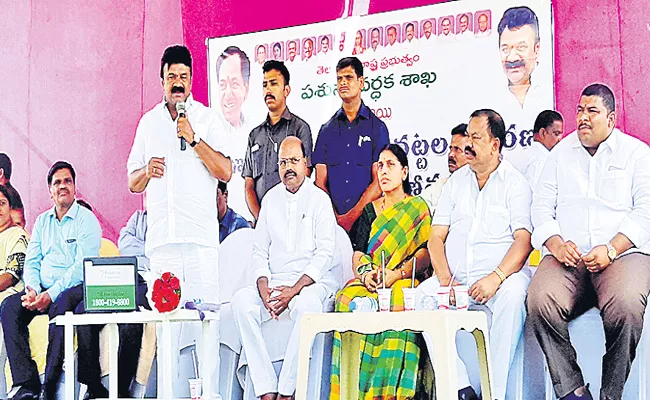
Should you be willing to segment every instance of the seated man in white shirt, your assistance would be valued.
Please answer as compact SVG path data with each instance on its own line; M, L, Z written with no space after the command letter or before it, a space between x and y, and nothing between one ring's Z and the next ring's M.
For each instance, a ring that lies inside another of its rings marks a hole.
M282 141L279 152L279 171L282 182L269 190L262 200L262 205L254 236L253 263L257 280L257 287L250 286L237 292L232 299L233 311L243 347L249 362L249 377L252 381L255 395L265 400L292 398L296 385L300 319L303 314L322 312L327 299L335 294L339 287L332 271L336 221L331 202L326 193L314 185L309 179L305 179L309 165L302 142L296 137L290 136ZM278 319L286 311L294 324L288 343L279 379L276 375L262 334L261 325L272 319Z
M436 276L423 282L418 288L418 299L416 304L420 306L423 295L433 295L440 286L468 285L472 301L470 308L475 304L484 304L492 311L492 321L489 334L493 377L492 384L494 399L504 400L508 373L525 321L525 297L530 278L529 269L524 267L531 250L530 238L532 229L530 219L531 190L525 179L511 164L500 157L506 135L504 122L499 114L492 110L479 110L472 113L468 127L469 143L465 149L468 165L456 171L445 185L435 214L432 219L432 228L428 248ZM469 383L464 365L459 361L459 388L465 388ZM458 398L469 399L475 398L460 390Z
M556 146L562 138L563 132L563 118L561 114L552 110L545 110L540 113L535 120L534 127L533 142L528 153L528 157L527 164L522 172L526 178L530 185L532 190L535 190L536 183L538 182L543 166L552 148Z
M462 123L452 129L451 134L451 142L449 147L448 162L449 173L452 174L457 170L467 164L467 160L464 151L469 139L467 136L467 124ZM420 196L426 201L432 216L435 212L436 207L444 186L448 179L449 178L439 178L438 180L423 190Z
M577 130L566 137L549 155L537 186L531 212L534 227L533 242L535 248L544 249L544 255L530 287L527 304L531 325L546 357L556 396L560 399L592 399L577 362L576 355L569 336L568 323L592 307L600 309L606 339L600 399L620 399L641 337L648 294L650 290L650 152L648 145L616 129L615 99L610 89L603 84L592 84L583 90L577 110Z

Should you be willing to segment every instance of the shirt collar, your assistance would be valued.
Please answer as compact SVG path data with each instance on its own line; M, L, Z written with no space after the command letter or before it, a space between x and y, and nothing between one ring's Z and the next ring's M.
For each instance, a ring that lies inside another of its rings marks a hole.
M76 200L75 200L70 208L63 218L67 218L74 219L76 218L80 207ZM48 216L56 218L56 206L53 206L48 212Z
M367 120L368 119L370 118L370 109L366 106L364 102L362 100L360 108L355 119L361 117ZM341 119L346 119L347 121L347 116L342 106L337 112L336 117L336 118Z
M613 151L617 150L618 138L622 132L616 128L614 128L611 133L605 141L601 142L601 145L605 145ZM573 133L575 133L575 140L572 145L573 148L578 148L583 147L582 143L579 138L577 130Z
M283 119L288 121L292 120L293 116L293 114L289 111L288 107L286 107L278 123ZM272 126L270 120L270 116L271 115L267 114L266 123L268 126Z
M234 213L232 209L229 207L227 207L227 210L222 221L221 220L220 225L227 226L231 223L231 221L234 217Z

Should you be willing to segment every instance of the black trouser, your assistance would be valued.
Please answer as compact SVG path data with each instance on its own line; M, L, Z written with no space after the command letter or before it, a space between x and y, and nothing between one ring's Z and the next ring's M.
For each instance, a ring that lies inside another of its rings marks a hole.
M99 359L100 354L99 345L99 334L104 325L83 325L77 327L78 359L78 381L88 386L90 392L96 392L101 385L101 369ZM129 391L131 383L136 373L142 342L143 324L118 324L120 342L118 353L118 397L130 397ZM136 306L150 309L146 298L147 284L139 274L136 290ZM75 313L84 313L85 309L83 301L76 308Z
M0 317L4 331L4 337L13 380L14 386L25 386L38 392L40 386L37 367L36 363L32 359L29 344L29 335L28 326L34 317L46 313L38 311L31 311L22 306L21 296L25 294L24 290L23 292L10 296L2 303ZM48 399L53 398L56 392L58 382L61 375L64 356L64 327L50 324L48 333L48 342L44 388ZM62 292L50 306L47 312L50 320L69 311L74 311L83 298L83 290L82 285L78 285Z

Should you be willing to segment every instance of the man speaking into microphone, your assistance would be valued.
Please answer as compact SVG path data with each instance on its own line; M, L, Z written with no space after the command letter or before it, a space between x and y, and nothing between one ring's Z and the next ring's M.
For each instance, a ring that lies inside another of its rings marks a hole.
M134 193L147 192L146 205L148 216L148 227L144 250L150 261L151 271L157 275L170 271L180 279L182 292L181 305L190 300L217 304L219 288L217 272L219 227L216 197L218 180L229 182L232 172L231 161L218 150L225 144L216 113L192 98L192 58L186 46L169 46L162 55L160 73L164 99L140 119L127 164L129 190ZM178 357L180 349L195 342L201 327L195 323L172 324L173 354ZM189 393L187 381L180 383L177 362L171 362L175 369L171 372L174 397L183 397ZM218 373L214 373L214 388L202 388L206 394L218 387ZM218 351L207 361L216 363L214 371L218 372ZM217 329L211 339L218 350L219 338Z

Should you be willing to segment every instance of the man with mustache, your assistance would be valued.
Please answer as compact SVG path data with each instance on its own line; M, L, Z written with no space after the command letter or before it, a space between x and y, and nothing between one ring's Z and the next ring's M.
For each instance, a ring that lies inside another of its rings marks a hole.
M425 38L427 40L431 39L433 32L433 24L431 20L426 20L422 26L422 33L421 38Z
M448 164L450 175L467 164L467 159L464 152L469 140L467 136L467 124L462 123L453 128L451 132L451 142L449 147ZM439 178L439 179L421 192L420 196L426 201L433 217L440 196L445 183L447 182L448 178Z
M298 348L301 318L304 313L323 313L324 304L338 289L338 283L332 272L336 223L330 200L326 194L306 178L309 168L309 161L304 146L299 138L290 136L282 141L279 152L279 176L283 183L272 188L263 199L261 211L254 234L253 263L256 285L241 289L232 297L233 313L240 335L242 346L247 356L249 377L252 381L255 395L263 400L292 399L296 386ZM294 324L288 340L281 371L277 377L262 334L262 324L274 324L286 314Z
M287 47L287 61L293 62L294 61L297 54L297 42L294 40L288 42Z
M408 22L405 28L404 35L404 40L403 42L404 46L408 47L412 46L417 45L418 40L416 38L415 26L412 22Z
M362 213L365 206L381 196L381 192L377 178L377 162L381 151L389 142L389 134L386 126L364 103L361 98L361 91L364 85L363 65L357 57L346 57L337 62L337 88L342 101L342 107L320 129L314 151L313 161L316 166L316 185L330 194L339 225L349 232L353 224Z
M314 45L313 40L309 38L308 38L304 40L303 49L303 59L304 61L308 61L312 58Z
M440 35L442 37L450 37L450 35L453 35L451 19L450 17L446 17L442 20L441 24Z
M180 279L183 294L182 305L187 298L199 299L205 303L218 303L219 284L216 266L218 255L218 214L215 200L218 180L229 182L232 172L232 163L220 151L226 141L217 113L192 98L192 60L189 50L183 46L171 46L166 49L161 59L160 77L164 100L145 114L139 122L127 164L129 190L133 193L146 192L146 203L148 227L145 248L152 272L172 272ZM200 324L172 324L172 354L177 358L181 348L200 334ZM176 369L169 374L173 382L174 397L183 397L189 388ZM184 103L186 112L182 116L177 110L178 103ZM218 355L205 362L215 363L214 368L218 371ZM183 137L187 147L182 151L179 141ZM219 382L212 388L203 388L209 393L215 392ZM212 338L218 346L219 340L217 331ZM180 336L181 326L184 334Z
M370 35L370 47L366 50L369 50L373 52L376 52L380 44L381 33L379 28L376 27L371 30Z
M473 37L473 33L471 29L469 29L469 16L472 14L462 14L458 19L458 28L457 35L459 35L465 37Z
M27 251L23 272L24 290L7 298L2 304L1 318L14 387L21 387L13 396L13 400L30 400L35 399L54 400L63 364L64 330L62 326L50 325L48 339L45 380L41 386L36 363L32 360L29 342L28 324L38 315L46 314L52 319L69 311L73 311L83 299L83 261L85 257L98 257L102 234L99 222L92 212L79 205L75 200L76 188L76 173L68 162L58 161L50 169L47 176L47 183L54 207L37 217Z
M538 18L530 8L523 6L506 9L498 27L500 52L502 68L506 77L507 85L499 83L493 99L494 107L502 112L503 117L509 132L513 133L516 139L511 147L504 150L504 157L520 171L525 171L531 156L530 147L524 139L533 135L534 122L540 112L548 108L549 104L553 104L552 91L541 87L540 83L533 80L532 75L537 66L540 47L540 34Z
M500 157L506 133L504 123L500 115L493 110L483 109L472 113L467 129L468 141L465 150L468 166L457 170L444 186L432 222L432 229L428 244L435 275L418 286L418 306L424 294L433 295L440 286L468 285L471 298L470 309L476 304L484 304L492 313L489 337L490 341L492 368L492 399L505 399L508 374L523 328L526 315L525 304L526 290L530 280L530 272L525 265L531 249L530 241L532 229L530 218L531 190L525 179L511 164ZM458 362L460 398L477 399L471 390L464 364Z
M614 96L610 88L602 84L591 84L582 91L576 114L577 131L570 134L555 147L545 163L532 203L533 245L543 251L543 258L529 288L527 303L529 322L546 357L556 397L563 400L591 400L592 396L585 384L569 334L568 323L594 306L600 310L605 334L605 353L602 360L602 384L599 398L605 400L621 398L641 336L650 284L650 150L647 144L616 129L616 108Z
M545 162L551 150L559 143L562 138L563 132L563 120L562 115L555 111L551 110L545 110L540 113L535 121L534 130L533 142L528 152L528 162L524 170L520 171L527 179L534 192Z
M289 71L283 62L272 60L266 62L263 67L264 76L262 88L265 103L269 111L266 120L250 132L242 175L245 181L245 188L246 202L253 217L256 221L260 211L260 205L264 196L268 190L280 182L280 177L278 173L278 155L279 145L286 137L295 136L301 140L307 152L306 156L310 159L312 148L312 137L309 125L303 120L289 111L286 102L291 92Z
M12 206L11 211L12 220L15 225L25 227L24 208L20 195L16 189L11 184L10 180L13 170L11 160L8 155L4 153L0 153L0 186L4 186L6 188L11 199Z

